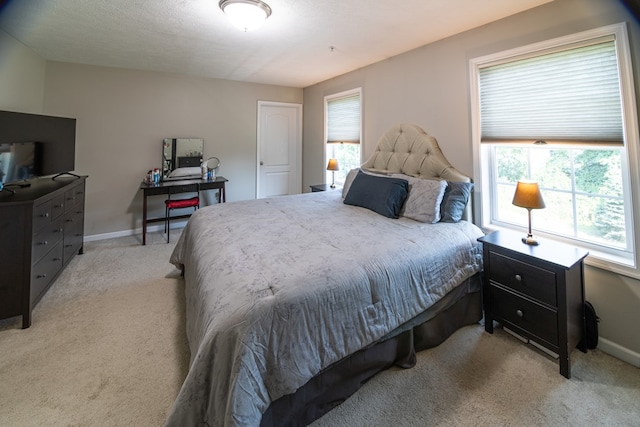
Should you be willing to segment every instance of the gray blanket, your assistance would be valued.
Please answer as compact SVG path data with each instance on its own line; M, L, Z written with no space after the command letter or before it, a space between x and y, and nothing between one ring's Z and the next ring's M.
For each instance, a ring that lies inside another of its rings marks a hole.
M191 351L190 369L166 425L258 426L263 413L272 401L295 391L323 369L386 335L430 306L461 282L481 270L482 252L477 239L483 232L469 222L426 224L404 218L389 219L363 208L343 204L339 190L224 204L202 208L191 217L171 257L172 264L185 269L187 333Z

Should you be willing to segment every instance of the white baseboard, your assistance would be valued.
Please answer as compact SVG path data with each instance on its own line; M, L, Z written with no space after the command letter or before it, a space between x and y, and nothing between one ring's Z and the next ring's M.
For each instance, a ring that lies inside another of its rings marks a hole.
M640 353L635 352L631 350L621 346L606 339L599 337L597 349L602 351L610 355L628 363L640 369Z
M142 233L142 227L137 229L125 230L115 232L99 234L92 235L88 236L84 236L84 242L98 241L108 239L128 236L140 234ZM186 225L187 221L173 221L170 226L172 230L175 229L182 228ZM164 231L164 225L153 225L147 227L147 233L151 232Z

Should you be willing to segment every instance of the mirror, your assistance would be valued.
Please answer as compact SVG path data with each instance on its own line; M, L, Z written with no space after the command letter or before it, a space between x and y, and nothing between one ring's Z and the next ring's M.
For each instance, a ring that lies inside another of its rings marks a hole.
M215 157L211 157L204 162L207 168L207 179L215 179L217 175L218 169L220 168L221 164L219 158Z
M203 157L203 152L204 140L200 138L165 138L163 141L163 160L162 158L163 171L162 175L163 180L201 178L201 165Z

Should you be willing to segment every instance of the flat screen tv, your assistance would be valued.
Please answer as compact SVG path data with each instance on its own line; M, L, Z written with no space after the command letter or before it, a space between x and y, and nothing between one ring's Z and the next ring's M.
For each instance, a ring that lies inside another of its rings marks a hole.
M35 166L34 175L43 176L59 174L75 170L75 155L76 119L61 117L6 111L0 111L0 144L25 143L36 143L38 161Z

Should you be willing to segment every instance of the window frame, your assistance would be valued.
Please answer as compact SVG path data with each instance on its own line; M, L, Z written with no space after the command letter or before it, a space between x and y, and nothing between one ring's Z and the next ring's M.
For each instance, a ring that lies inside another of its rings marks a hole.
M630 243L632 252L632 260L625 260L598 249L597 246L576 240L536 231L536 234L552 240L566 241L591 251L585 263L613 272L640 279L640 217L640 195L632 189L640 189L640 166L638 148L638 121L633 72L626 23L623 22L548 40L471 59L469 63L471 116L472 124L472 142L475 189L475 222L487 232L503 228L522 228L509 225L493 223L491 216L492 206L491 195L492 175L495 167L489 163L491 144L481 144L481 129L479 76L480 68L520 59L524 56L542 55L554 50L561 50L591 40L614 35L621 89L621 102L624 132L624 147L626 154L627 164L622 166L628 176L623 178L624 199L630 201L631 223L626 225L633 227L633 239Z
M332 173L326 170L328 159L328 137L329 133L328 124L328 107L331 100L347 97L357 94L359 96L360 108L360 124L359 135L360 133L359 150L360 164L363 163L364 142L363 141L363 94L362 87L358 87L356 88L325 96L324 99L324 162L322 166L325 173L325 183L328 183L332 181ZM348 172L342 169L344 166L339 164L340 170L345 172L345 177ZM336 181L336 184L343 185L344 182Z

